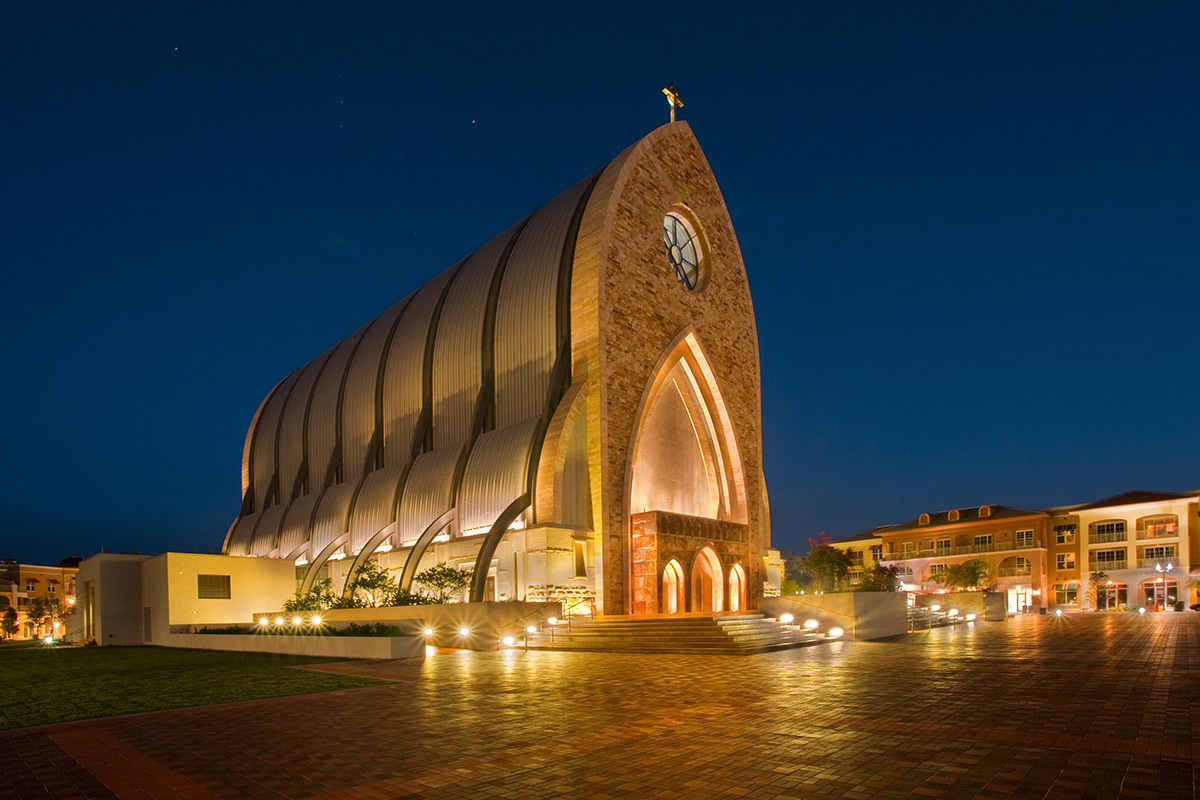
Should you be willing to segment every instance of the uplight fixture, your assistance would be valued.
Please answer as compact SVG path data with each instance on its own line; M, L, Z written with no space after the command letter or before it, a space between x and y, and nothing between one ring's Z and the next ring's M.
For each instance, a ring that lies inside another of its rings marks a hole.
M292 624L296 626L300 626L303 622L302 618L298 616L294 616L292 619Z
M929 606L930 610L935 612L940 611L942 605L938 604L933 604Z
M423 631L424 635L428 637L434 635L434 629L430 627L425 627Z
M283 625L284 621L283 617L279 616L274 618L274 623L277 627Z
M319 615L314 615L311 619L311 625L317 626L321 624L322 620Z
M829 638L841 638L844 634L844 630L839 627L834 627L829 629L828 634Z
M976 619L976 614L972 613L968 613L965 618L968 622L973 621Z
M547 619L547 623L552 626L557 625L558 621L557 617L552 616Z
M790 613L786 612L779 616L779 620L782 624L789 625L793 623L794 619L794 615Z
M538 629L536 625L531 625L527 626L526 631L529 634L536 634Z
M809 619L804 622L804 628L810 630L814 630L819 626L819 622L815 619Z
M1145 615L1146 611L1147 610L1143 607L1139 607L1138 610L1139 615Z
M959 615L959 610L955 608L951 608L948 612L948 616L955 617Z
M510 647L515 644L515 638L510 635L505 635L502 640L504 645Z
M1057 617L1061 617L1063 613L1061 609L1055 609L1055 616Z
M463 637L469 636L471 632L469 628L465 626L459 628L459 635Z

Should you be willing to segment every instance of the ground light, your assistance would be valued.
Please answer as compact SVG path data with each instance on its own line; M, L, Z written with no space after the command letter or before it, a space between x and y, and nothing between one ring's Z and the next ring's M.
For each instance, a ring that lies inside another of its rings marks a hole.
M938 604L934 604L929 606L929 609L934 612L940 611L942 605Z
M464 637L469 636L471 632L469 628L464 626L459 629L459 635Z
M1139 607L1138 610L1139 615L1143 615L1146 613L1146 609L1143 607ZM1061 611L1056 610L1056 614L1057 613L1061 614Z
M311 619L311 625L317 626L321 624L321 617L318 615L314 615Z
M275 617L274 622L275 626L279 626L283 625L284 621L283 617Z
M975 613L968 613L965 618L968 622L974 621L977 618Z
M502 641L504 645L510 647L515 644L515 638L511 635L504 636Z
M830 628L827 635L831 638L841 638L844 634L844 630L839 627Z
M434 635L434 629L430 627L425 627L423 631L424 635L428 637Z
M950 608L948 612L948 616L952 617L956 617L959 613L958 609L954 608Z
M552 616L547 619L547 623L552 626L557 625L558 621L557 617Z
M294 616L292 619L292 624L296 626L300 626L304 620L298 616Z
M54 645L54 638L51 636L46 636L43 640L44 644L49 645Z
M789 625L793 624L794 618L793 614L785 612L779 616L779 620L782 624Z
M1055 616L1057 617L1061 617L1062 615L1062 610L1060 609L1055 609Z
M804 624L804 628L811 630L815 630L819 626L819 622L815 619L807 619Z

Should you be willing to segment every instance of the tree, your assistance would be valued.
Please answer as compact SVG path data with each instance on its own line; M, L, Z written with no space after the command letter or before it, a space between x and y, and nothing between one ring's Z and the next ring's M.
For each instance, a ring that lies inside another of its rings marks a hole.
M42 634L41 631L45 624L48 617L47 607L43 599L34 597L30 602L26 608L25 613L27 622L32 626L34 638L40 638Z
M302 592L298 589L293 597L284 602L282 611L287 612L308 612L324 610L333 606L335 598L331 588L331 583L329 579L316 582L308 592Z
M417 574L414 578L414 582L421 585L432 595L431 600L436 603L446 603L456 594L460 593L471 585L471 574L450 566L443 562L435 565Z
M16 609L10 605L6 610L0 620L0 632L7 637L12 637L18 632L18 615Z
M847 552L832 546L832 539L827 532L821 531L817 537L810 538L810 551L803 557L800 571L808 574L815 581L818 591L824 591L827 585L834 589L848 574L853 561Z
M1106 572L1102 571L1094 571L1089 574L1088 596L1091 609L1098 610L1099 587L1108 580L1108 576Z
M398 583L392 579L389 572L374 561L369 560L360 567L348 582L342 597L352 600L352 607L378 607L387 604L399 589Z
M985 589L990 585L991 580L986 563L978 560L971 560L958 564L950 565L939 579L947 588L964 590L973 589Z
M878 564L866 572L854 588L855 591L884 592L896 592L899 586L898 567Z

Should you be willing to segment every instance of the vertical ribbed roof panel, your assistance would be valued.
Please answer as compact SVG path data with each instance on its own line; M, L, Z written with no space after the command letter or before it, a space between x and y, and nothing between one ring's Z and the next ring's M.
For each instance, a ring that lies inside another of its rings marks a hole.
M280 526L289 505L285 502L278 505L273 506L262 513L261 518L255 528L251 545L249 551L249 555L258 557L270 555L276 546Z
M468 535L486 532L505 508L527 490L527 473L532 444L538 425L538 420L533 419L489 432L480 436L474 445L459 492L457 505L460 534Z
M264 407L255 428L251 454L254 495L254 511L263 511L266 493L277 468L275 448L275 439L286 398L300 371L296 370L281 382ZM281 496L286 503L287 497Z
M240 518L235 523L226 548L226 554L234 556L245 556L249 554L254 526L261 516L261 512L257 512Z
M304 423L306 411L318 374L334 348L330 348L304 367L299 374L283 412L280 424L279 457L280 495L285 504L289 501L304 457ZM315 482L309 485L319 487L322 476L318 475Z
M457 445L420 455L414 463L400 504L398 518L398 538L400 543L411 543L439 516L450 509L455 469L464 445Z
M333 350L326 362L314 387L306 431L308 450L309 487L312 492L324 484L325 478L339 438L338 417L340 396L347 367L358 342L368 326L363 326L340 342Z
M470 437L473 412L481 387L483 370L483 333L492 281L508 243L520 225L514 225L485 244L469 257L450 289L439 323L434 346L432 383L433 387L433 441L435 449L467 441Z
M394 325L409 299L405 298L388 309L369 324L347 372L342 411L342 438L344 477L346 481L356 480L363 475L368 446L375 431L377 397L376 392L384 348Z
M497 304L495 334L496 426L503 427L542 414L558 344L558 286L566 238L580 201L593 180L590 176L564 192L537 211L523 231L511 254L501 287Z
M351 553L357 553L375 534L395 521L399 486L405 469L401 465L373 471L362 482L362 487L354 503L350 518L350 536Z
M400 321L388 352L384 372L383 396L384 434L384 454L386 466L401 466L408 462L415 428L423 407L423 378L426 346L433 315L444 288L456 269L456 265L444 271L420 289L413 298Z
M312 524L312 553L319 553L333 540L347 531L349 523L349 506L357 487L357 483L343 483L328 488L321 497L315 518Z
M278 553L281 557L285 557L310 540L310 520L313 509L319 497L319 493L314 492L296 499L288 508L280 528ZM310 547L308 551L310 559L317 554Z

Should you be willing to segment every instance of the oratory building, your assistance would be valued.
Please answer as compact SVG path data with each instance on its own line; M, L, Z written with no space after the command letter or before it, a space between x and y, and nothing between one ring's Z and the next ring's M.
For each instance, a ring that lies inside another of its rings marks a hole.
M226 535L224 553L294 560L303 588L327 576L338 589L352 572L373 558L408 586L421 569L442 561L474 573L470 600L562 600L565 609L613 614L752 609L764 585L770 523L761 460L760 375L756 329L747 276L729 214L706 158L687 123L673 122L640 139L607 164L490 240L306 364L282 378L261 403L247 432L242 465L242 507Z

